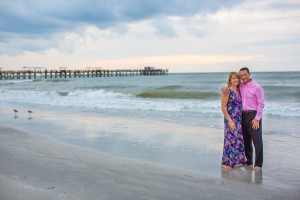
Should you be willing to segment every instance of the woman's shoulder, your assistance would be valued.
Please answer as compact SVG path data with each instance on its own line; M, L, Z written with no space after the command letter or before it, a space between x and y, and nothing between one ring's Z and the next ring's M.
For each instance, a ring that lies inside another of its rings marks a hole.
M232 88L228 88L230 89L229 94L230 95L234 95L239 96L239 90L237 90L237 91Z
M229 91L230 93L234 93L234 90L230 87L229 86Z

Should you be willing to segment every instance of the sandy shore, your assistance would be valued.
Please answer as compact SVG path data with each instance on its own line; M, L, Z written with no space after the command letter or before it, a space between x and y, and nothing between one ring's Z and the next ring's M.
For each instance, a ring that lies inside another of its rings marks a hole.
M256 174L251 168L243 167L229 171L220 169L220 163L223 137L222 130L162 121L152 121L148 119L136 119L120 117L73 113L36 111L32 116L25 115L11 116L11 111L0 110L0 200L65 199L80 199L84 200L107 199L117 200L152 199L166 200L187 199L250 199L299 199L300 193L300 162L298 158L300 154L299 139L282 136L265 135L265 163L262 172Z
M0 200L63 199L132 199L205 199L298 199L300 192L292 188L278 188L268 187L262 184L250 184L244 180L238 181L238 179L249 178L247 175L241 176L242 171L248 173L252 173L251 169L238 169L233 172L223 171L223 178L215 176L210 176L186 170L182 170L160 165L112 156L93 151L59 143L48 138L34 135L11 128L3 127L0 127ZM237 180L233 180L235 175ZM259 183L262 178L258 178Z

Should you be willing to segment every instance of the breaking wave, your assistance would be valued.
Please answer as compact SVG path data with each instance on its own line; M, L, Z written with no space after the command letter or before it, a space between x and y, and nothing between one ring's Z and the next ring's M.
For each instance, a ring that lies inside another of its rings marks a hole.
M220 96L218 95L220 94L213 92L199 92L181 91L144 91L136 95L137 97L148 98L158 98L177 99L215 99Z

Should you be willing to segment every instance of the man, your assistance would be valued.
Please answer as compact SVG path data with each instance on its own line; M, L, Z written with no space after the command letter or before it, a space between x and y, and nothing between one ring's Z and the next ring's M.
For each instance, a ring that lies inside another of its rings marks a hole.
M250 78L250 70L246 67L242 67L239 72L242 81L239 88L242 100L242 128L245 148L245 152L247 160L247 165L253 165L253 154L252 141L255 149L255 161L253 169L258 172L260 171L263 163L263 152L262 129L262 117L264 106L264 92L262 87ZM226 93L229 91L224 91L222 92Z

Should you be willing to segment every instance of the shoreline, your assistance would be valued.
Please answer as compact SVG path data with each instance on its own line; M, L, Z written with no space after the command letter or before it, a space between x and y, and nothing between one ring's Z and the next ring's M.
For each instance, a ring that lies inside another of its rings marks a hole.
M46 111L36 111L31 117L7 118L8 111L2 109L0 117L0 159L4 161L0 165L0 199L118 199L242 199L296 199L300 194L300 182L299 175L300 162L294 159L299 153L299 148L293 137L264 135L265 151L265 162L262 173L256 173L250 168L242 167L229 171L221 169L220 163L223 141L222 132L218 129L180 124L167 121L161 121L127 117L117 117L87 113Z
M97 152L81 149L68 145L64 145L48 139L43 136L38 136L10 128L1 126L0 141L0 159L6 162L1 162L0 173L0 199L65 199L214 199L218 198L229 199L250 199L263 197L258 199L295 199L300 193L290 188L283 189L267 187L261 184L250 184L241 180L242 181L233 180L232 177L222 178L169 167L130 159L111 156ZM234 173L228 173L224 171L225 174L234 176ZM235 174L238 175L238 169Z

